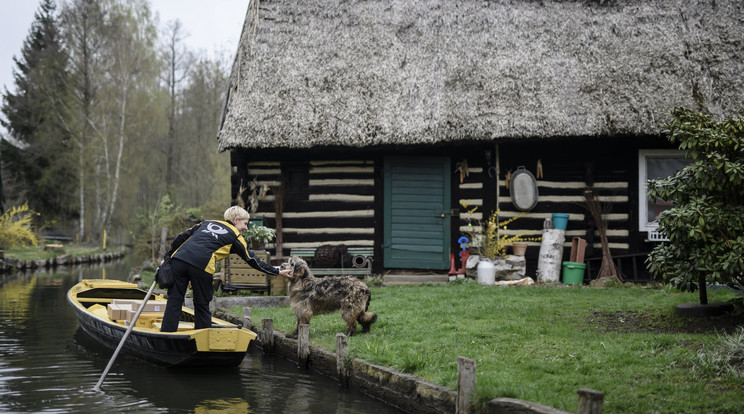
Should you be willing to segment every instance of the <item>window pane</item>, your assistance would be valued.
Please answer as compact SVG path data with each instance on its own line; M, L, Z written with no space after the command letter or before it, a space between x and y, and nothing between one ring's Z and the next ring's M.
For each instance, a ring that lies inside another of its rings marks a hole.
M681 156L677 157L661 156L646 156L646 169L647 179L657 179L669 177L689 164L691 161ZM661 199L654 201L649 199L647 203L647 223L658 224L658 217L661 212L672 208L672 203Z

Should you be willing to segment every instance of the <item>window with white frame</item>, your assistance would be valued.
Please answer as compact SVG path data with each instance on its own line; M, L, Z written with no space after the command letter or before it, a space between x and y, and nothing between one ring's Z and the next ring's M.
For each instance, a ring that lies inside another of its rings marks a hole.
M672 208L672 203L661 199L652 200L647 196L648 192L648 180L653 179L659 179L669 177L692 162L685 158L683 152L678 150L639 150L639 231L644 231L649 232L649 238L652 240L659 237L657 230L659 214L663 211Z

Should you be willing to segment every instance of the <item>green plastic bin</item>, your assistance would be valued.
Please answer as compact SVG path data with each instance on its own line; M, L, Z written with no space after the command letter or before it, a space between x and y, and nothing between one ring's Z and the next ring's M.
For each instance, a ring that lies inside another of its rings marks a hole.
M575 284L582 284L583 282L586 265L585 263L581 263L566 261L562 261L563 279L563 283L568 285Z

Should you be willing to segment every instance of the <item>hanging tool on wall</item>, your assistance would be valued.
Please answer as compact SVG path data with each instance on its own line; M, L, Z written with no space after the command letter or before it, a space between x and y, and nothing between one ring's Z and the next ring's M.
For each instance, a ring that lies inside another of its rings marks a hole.
M541 159L538 159L537 161L536 172L536 178L538 179L542 179L543 177L543 168L542 164Z
M463 159L463 160L457 163L456 166L455 172L459 172L460 176L460 180L459 181L461 185L464 181L464 178L469 176L468 163L466 159Z
M247 190L249 188L243 185L243 180L241 177L239 188L237 193L235 197L235 200L238 206L245 208L245 201L243 198L243 193Z

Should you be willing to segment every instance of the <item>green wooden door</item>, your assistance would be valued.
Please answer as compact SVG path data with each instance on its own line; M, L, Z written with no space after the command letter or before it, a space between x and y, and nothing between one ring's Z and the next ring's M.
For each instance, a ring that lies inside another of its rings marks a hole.
M449 262L451 209L450 159L446 157L418 157L392 156L385 159L384 165L385 193L384 216L383 263L386 268L449 269Z

